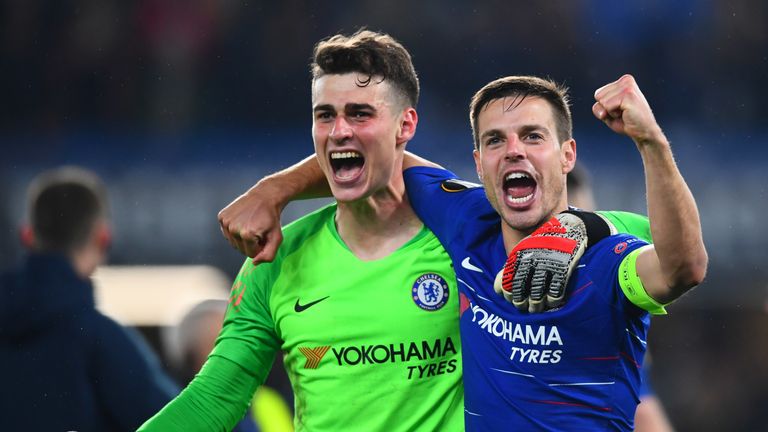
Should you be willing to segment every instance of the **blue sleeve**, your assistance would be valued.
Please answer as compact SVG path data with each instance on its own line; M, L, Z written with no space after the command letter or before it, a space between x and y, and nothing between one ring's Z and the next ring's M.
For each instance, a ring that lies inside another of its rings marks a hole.
M135 430L148 418L154 414L178 394L178 389L165 373L156 357L140 336L108 318L97 314L95 326L99 331L93 348L92 381L99 399L114 420L123 430Z
M626 298L618 282L619 268L622 261L633 251L648 244L648 243L632 235L626 234L618 234L603 239L590 249L591 255L591 267L592 278L605 286L615 287L610 293L613 298L611 303L623 309L630 315L644 315L648 312L641 309Z
M488 201L481 185L461 180L452 172L444 169L429 167L413 167L404 171L404 177L409 200L416 213L428 228L433 231L440 241L445 245L455 238L469 219L498 218L497 214Z
M650 376L648 362L646 361L643 366L641 370L641 385L639 391L639 397L641 398L652 397L656 395L652 387L650 380Z

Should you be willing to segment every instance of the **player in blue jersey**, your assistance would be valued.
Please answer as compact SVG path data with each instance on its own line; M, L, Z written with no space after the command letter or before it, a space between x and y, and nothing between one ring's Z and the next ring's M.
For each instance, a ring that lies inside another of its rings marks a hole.
M664 313L663 307L703 280L707 262L696 204L672 158L670 147L634 79L627 75L597 91L593 112L614 131L633 138L645 166L649 216L655 245L651 246L634 237L620 234L603 240L585 252L568 285L566 305L544 314L530 314L499 300L493 289L493 276L505 263L505 258L525 236L547 234L557 228L558 221L549 218L568 208L564 177L576 161L576 153L565 90L551 82L533 77L506 77L490 83L474 95L470 113L474 135L476 168L485 188L456 184L454 174L435 166L406 169L406 183L412 205L424 222L435 232L453 259L462 294L461 332L463 344L466 422L467 430L500 430L512 425L524 430L631 430L640 384L640 374L650 313Z
M566 305L544 314L532 314L501 300L494 291L494 276L505 264L506 256L519 257L521 243L549 242L568 225L567 216L552 217L568 208L564 179L576 160L576 145L571 135L571 120L565 91L549 81L533 77L509 77L489 83L473 99L470 114L475 138L475 161L485 189L456 180L455 175L434 165L409 168L405 174L410 201L423 221L435 232L451 256L462 289L461 324L465 366L466 424L469 430L632 430L650 313L664 313L663 305L672 301L702 280L707 265L696 204L672 158L670 147L634 79L627 75L597 91L593 112L614 131L632 137L643 159L654 248L629 235L612 236L595 245L583 256L568 285ZM431 164L413 157L406 160L408 165Z

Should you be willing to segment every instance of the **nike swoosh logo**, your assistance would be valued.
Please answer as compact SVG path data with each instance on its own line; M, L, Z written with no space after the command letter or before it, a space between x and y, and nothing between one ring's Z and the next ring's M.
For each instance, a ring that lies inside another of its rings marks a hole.
M476 272L483 273L483 270L470 263L470 257L466 257L461 263L461 266L466 269L469 270Z
M297 300L294 307L295 312L299 313L313 306L330 297L331 296L327 296L320 299L307 303L303 305L300 304L300 300L298 298Z

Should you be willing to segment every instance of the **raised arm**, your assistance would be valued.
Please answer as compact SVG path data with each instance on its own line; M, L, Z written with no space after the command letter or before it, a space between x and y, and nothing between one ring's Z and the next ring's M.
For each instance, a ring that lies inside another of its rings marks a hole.
M592 107L594 115L617 133L629 136L637 146L644 164L649 217L654 246L643 250L638 256L636 269L646 291L652 298L662 304L671 302L702 281L706 272L708 258L703 241L700 220L695 200L674 160L669 142L656 121L649 105L632 75L624 75L620 79L597 90L595 94L596 103Z
M315 156L312 155L290 167L265 177L219 212L218 219L222 233L230 244L244 254L253 259L254 264L272 261L282 240L282 233L280 223L280 215L289 201L331 196L330 188Z

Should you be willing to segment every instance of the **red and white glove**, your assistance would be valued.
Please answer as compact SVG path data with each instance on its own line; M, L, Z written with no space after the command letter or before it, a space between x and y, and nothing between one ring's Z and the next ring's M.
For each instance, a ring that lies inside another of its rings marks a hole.
M520 310L535 313L559 307L564 304L566 287L569 279L580 258L588 247L608 236L616 233L615 228L604 218L594 213L574 210L568 210L557 215L545 223L530 235L519 242L512 250L503 269L497 274L494 286L495 291Z

